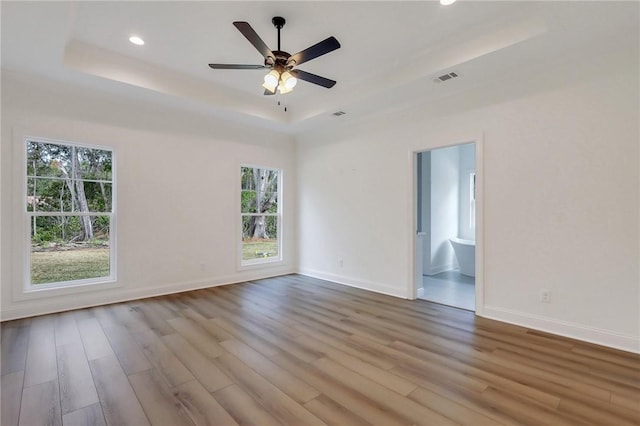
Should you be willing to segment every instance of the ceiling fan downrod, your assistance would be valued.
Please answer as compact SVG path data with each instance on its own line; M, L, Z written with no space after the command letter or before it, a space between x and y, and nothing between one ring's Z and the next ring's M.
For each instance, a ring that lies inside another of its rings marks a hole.
M281 49L281 42L280 31L284 26L286 22L285 18L277 16L272 18L272 22L275 27L277 28L278 42L278 51L282 50Z

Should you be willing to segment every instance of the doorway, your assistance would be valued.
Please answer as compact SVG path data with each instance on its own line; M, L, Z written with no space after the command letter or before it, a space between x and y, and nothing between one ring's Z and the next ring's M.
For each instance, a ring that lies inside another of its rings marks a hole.
M477 311L478 302L477 295L481 293L478 283L478 237L479 171L477 166L478 160L478 143L475 141L413 153L415 157L415 221L416 225L415 276L416 294L417 298L472 311Z

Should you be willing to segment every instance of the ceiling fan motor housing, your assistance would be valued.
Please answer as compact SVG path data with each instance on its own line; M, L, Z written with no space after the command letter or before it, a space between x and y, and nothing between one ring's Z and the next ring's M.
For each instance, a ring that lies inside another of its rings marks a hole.
M279 71L284 70L291 70L295 65L295 60L290 60L291 55L287 52L277 50L272 52L276 58L270 58L272 57L265 58L265 66L270 67Z

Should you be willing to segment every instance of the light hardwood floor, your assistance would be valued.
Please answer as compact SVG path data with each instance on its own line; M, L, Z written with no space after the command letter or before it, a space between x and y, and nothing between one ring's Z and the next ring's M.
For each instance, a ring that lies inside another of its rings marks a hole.
M237 425L451 425L543 424L558 425L640 425L640 356L479 318L469 312L422 301L407 301L296 275L276 278L2 323L2 425Z

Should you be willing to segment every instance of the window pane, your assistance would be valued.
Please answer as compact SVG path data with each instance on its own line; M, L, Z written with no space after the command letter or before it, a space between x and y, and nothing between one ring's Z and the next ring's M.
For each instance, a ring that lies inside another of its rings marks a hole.
M256 195L256 191L246 190L241 190L241 213L257 213Z
M29 141L27 144L27 175L32 176L57 177L64 177L65 173L71 176L71 147L65 145L53 144Z
M242 167L241 170L241 190L250 190L255 191L254 168Z
M80 179L93 180L102 180L111 181L112 175L112 152L103 150L90 148L77 148L78 162L79 172L78 176Z
M254 220L252 216L247 216L243 215L242 218L242 240L245 241L253 237L253 228Z
M266 222L267 234L268 238L273 241L277 241L278 233L278 217L276 216L267 216L266 218Z
M110 218L106 216L33 216L31 220L31 284L52 283L110 276Z
M277 192L267 192L265 193L261 193L259 197L260 199L261 213L278 213L278 207Z
M110 183L98 182L84 182L84 191L87 203L88 211L93 212L112 212L112 186Z
M54 212L71 212L73 207L73 201L68 187L64 180L59 179L39 178L29 178L27 184L27 211Z
M241 184L241 190L249 190L263 192L278 192L278 170L259 168L241 167L241 173L242 177Z
M278 216L245 216L242 217L242 260L249 260L276 257L278 256Z
M27 211L33 211L37 209L38 201L34 193L34 187L35 179L29 178L27 180L26 205Z

